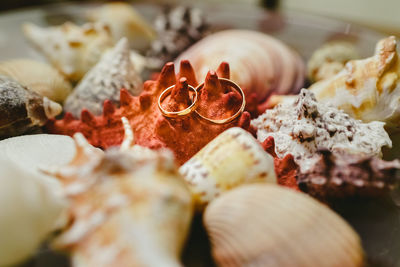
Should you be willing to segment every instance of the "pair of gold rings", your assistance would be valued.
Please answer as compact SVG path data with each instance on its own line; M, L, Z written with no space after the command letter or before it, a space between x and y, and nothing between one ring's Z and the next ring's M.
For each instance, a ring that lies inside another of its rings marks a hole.
M227 85L233 88L238 92L239 92L242 98L242 103L240 108L235 114L230 117L223 119L216 120L205 117L196 110L198 105L198 94L200 90L204 87L204 83L200 84L195 88L189 85L189 89L193 91L194 95L192 98L192 102L190 106L180 111L168 111L163 108L161 104L164 99L171 93L175 85L170 86L161 93L158 99L158 106L162 114L166 117L173 118L177 118L182 117L194 112L201 118L215 124L225 124L231 122L242 114L244 110L246 102L245 101L245 96L243 91L237 84L232 81L228 79L222 78L218 78L222 85L223 84Z

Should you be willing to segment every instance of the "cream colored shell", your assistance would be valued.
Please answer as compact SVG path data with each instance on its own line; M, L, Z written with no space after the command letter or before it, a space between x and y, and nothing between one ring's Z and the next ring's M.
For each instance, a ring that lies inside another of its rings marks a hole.
M117 41L124 37L128 38L130 44L132 48L142 50L147 48L155 37L155 31L145 20L132 6L131 4L122 2L111 2L90 10L87 14L88 19L93 22L102 22L110 27L114 41Z
M29 89L56 102L62 103L71 92L72 88L71 84L56 70L48 64L29 59L16 59L12 60L6 61L0 63L0 74L10 77Z
M347 223L330 209L304 193L297 192L277 185L259 184L255 185L244 185L225 194L213 201L205 210L204 222L212 243L212 253L218 265L222 267L229 266L237 266L244 267L248 266L289 267L331 267L335 266L350 267L363 266L363 252L359 237Z
M380 41L377 45L375 55L369 58L360 60L354 60L347 63L344 69L332 78L316 83L309 88L315 95L318 101L325 104L329 103L339 109L343 110L351 116L364 122L377 121L381 121L386 122L386 126L390 132L399 128L400 110L400 69L399 56L396 50L396 38L392 36Z
M206 205L222 193L240 185L248 183L265 182L276 183L276 177L274 169L274 159L267 153L263 149L256 139L249 133L241 128L235 127L227 130L219 135L196 154L180 168L180 172L184 177L189 186L196 204L200 208Z
M67 77L74 81L80 80L88 70L92 68L98 61L104 52L114 44L109 28L105 25L101 23L88 23L81 26L76 25L70 22L67 22L59 26L53 26L45 28L40 27L31 23L27 23L23 25L23 30L24 34L31 43L48 59L51 64Z

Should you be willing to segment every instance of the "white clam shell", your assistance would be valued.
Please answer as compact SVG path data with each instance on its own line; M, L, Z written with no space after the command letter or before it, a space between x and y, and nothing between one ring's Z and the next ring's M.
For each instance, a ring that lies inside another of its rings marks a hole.
M344 220L327 207L305 194L275 185L258 184L256 185L246 185L233 190L214 200L206 209L204 217L204 222L212 243L212 254L220 267L231 266L307 267L323 267L344 266L352 267L363 266L363 252L358 235L354 231Z
M240 185L248 183L265 182L276 183L276 177L274 169L274 160L261 146L255 138L249 133L241 128L235 127L227 130L219 135L202 149L188 161L180 167L180 173L185 177L196 203L200 208L210 202L222 193Z
M16 59L3 62L0 63L0 74L10 77L29 89L56 102L62 103L72 90L71 84L56 70L48 64L28 59Z
M256 93L259 99L263 100L272 93L285 94L298 91L303 84L304 78L305 66L298 54L293 51L282 42L268 35L257 32L245 30L226 30L211 35L201 40L182 53L176 60L176 63L186 59L191 62L196 73L197 78L201 81L206 77L208 71L217 69L220 63L224 61L229 62L231 74L231 79L236 82L244 89L247 94Z
M47 235L65 223L65 214L66 202L62 194L61 184L54 178L44 174L40 171L40 167L52 166L70 161L76 151L71 138L66 136L40 135L33 135L10 138L0 142L0 259L0 266L8 265L17 263L32 255Z

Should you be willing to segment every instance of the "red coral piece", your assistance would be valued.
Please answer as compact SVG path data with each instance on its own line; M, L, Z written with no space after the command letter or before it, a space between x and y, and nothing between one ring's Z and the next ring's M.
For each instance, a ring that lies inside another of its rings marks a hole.
M250 114L246 111L238 118L228 124L218 125L207 122L194 113L181 118L167 118L162 115L157 106L158 97L164 89L172 85L176 85L169 96L162 103L163 107L170 111L182 110L190 104L190 92L188 85L196 87L198 83L191 65L188 61L182 61L179 74L175 76L173 63L167 63L162 70L157 80L145 82L143 92L137 97L131 95L123 88L120 93L120 107L116 108L110 101L104 101L103 115L95 116L86 110L82 111L80 120L75 119L68 112L62 120L51 120L46 127L49 133L63 134L72 136L75 132L81 132L92 145L105 149L111 146L116 146L122 143L124 132L120 117L126 117L129 121L134 132L136 144L155 149L167 147L173 151L179 163L182 164L223 131L231 127L238 126L250 131ZM216 72L210 71L205 80L205 84L199 95L199 105L197 109L203 116L218 119L226 118L232 116L239 108L242 100L240 94L232 89L222 86L218 79L218 75L223 78L229 78L229 67L228 63L222 63Z
M291 188L295 190L300 191L297 182L296 176L298 167L294 160L293 156L290 154L287 155L282 159L277 156L275 152L275 145L273 137L268 137L262 144L264 150L274 157L274 166L278 181L278 184Z

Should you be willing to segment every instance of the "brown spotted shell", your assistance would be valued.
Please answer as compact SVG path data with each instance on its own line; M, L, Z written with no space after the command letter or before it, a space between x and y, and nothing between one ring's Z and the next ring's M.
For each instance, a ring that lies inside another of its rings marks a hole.
M14 80L8 77L0 75L0 139L23 134L33 130L38 127L43 126L47 120L61 113L62 107L58 104L50 100L46 97L42 97L36 93L29 90L18 83Z
M212 253L218 265L222 267L228 266L277 267L327 267L338 266L355 267L363 265L363 252L359 237L351 227L340 217L327 207L305 194L279 186L266 184L255 184L253 185L245 185L226 193L212 202L206 209L204 217L204 222L212 243Z

